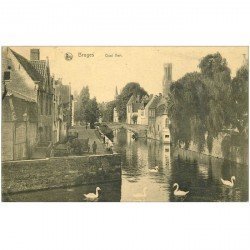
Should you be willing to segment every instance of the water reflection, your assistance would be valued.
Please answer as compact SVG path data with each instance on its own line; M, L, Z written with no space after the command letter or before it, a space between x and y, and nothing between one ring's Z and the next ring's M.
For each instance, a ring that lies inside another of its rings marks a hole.
M114 151L121 153L122 163L122 182L118 182L94 185L83 186L64 189L57 189L13 195L3 198L12 201L84 201L83 194L93 192L98 185L102 190L100 194L99 201L137 201L135 194L142 194L145 187L147 187L146 195L142 200L149 201L199 201L248 201L248 166L244 165L240 165L233 162L210 157L190 151L180 150L175 150L168 145L164 145L154 140L148 140L144 139L134 140L131 132L124 129L114 131ZM173 193L173 183L178 183L181 190L190 191L186 197L176 198ZM228 188L221 183L221 178L228 180L234 175L236 179L234 188ZM148 170L156 166L160 167L157 173L153 173Z
M14 194L4 197L4 201L22 201L45 202L86 202L84 195L90 193L95 193L96 187L100 186L102 190L99 192L99 196L98 201L103 201L101 202L110 201L119 202L121 199L121 182L114 182L110 183L91 185L78 186L67 188L59 188L48 190L39 191Z
M146 201L248 201L248 166L238 164L224 160L209 157L202 154L198 154L194 152L182 150L174 150L167 144L164 145L154 140L149 140L141 139L136 141L132 139L132 133L122 129L117 132L115 149L123 155L123 163L121 201L133 201L133 194L137 193L141 193L144 187L148 187ZM173 183L178 182L182 190L189 190L190 192L186 197L180 198L176 198L173 194ZM230 179L232 175L236 176L237 183L233 189L227 188L222 185L220 178ZM148 169L156 166L159 166L159 171L156 173L150 173Z

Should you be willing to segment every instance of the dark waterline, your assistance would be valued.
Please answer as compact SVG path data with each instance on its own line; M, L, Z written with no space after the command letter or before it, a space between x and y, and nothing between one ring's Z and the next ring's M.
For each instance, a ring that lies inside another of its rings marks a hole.
M164 145L154 140L139 139L135 142L132 138L132 133L124 129L114 131L114 150L122 155L122 182L117 182L94 185L88 185L69 188L64 188L32 192L19 194L14 194L4 198L9 201L73 201L80 202L85 201L83 194L95 192L97 185L101 188L100 196L98 201L110 201L114 202L123 201L195 201L199 202L204 201L248 201L248 166L238 164L228 161L196 154L191 152L179 150L174 150L168 145ZM176 198L173 194L173 183L178 183L181 190L190 192L185 198ZM221 183L221 178L230 180L231 176L236 176L235 186L232 188L228 188ZM142 194L145 187L147 188L146 195L139 198L134 196L138 193ZM156 166L160 167L158 173L153 173L148 170Z

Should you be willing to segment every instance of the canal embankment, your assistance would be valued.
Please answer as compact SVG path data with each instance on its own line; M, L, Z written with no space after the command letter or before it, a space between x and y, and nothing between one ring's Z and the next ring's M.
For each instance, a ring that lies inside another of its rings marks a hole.
M204 157L211 157L228 160L240 164L247 164L248 166L248 145L245 145L243 142L241 146L228 145L223 147L223 139L225 138L226 134L220 133L217 138L213 140L213 146L211 151L210 153L206 145L201 153L198 147L198 146L191 141L191 142L188 149L185 149L185 145L184 144L180 145L180 150L181 148L183 152L193 153L194 154L201 155Z
M3 162L2 165L2 194L7 194L32 191L38 190L58 188L97 183L102 183L116 181L121 181L121 158L119 154L104 154L102 155L79 156L57 157L53 157L45 159L15 161Z

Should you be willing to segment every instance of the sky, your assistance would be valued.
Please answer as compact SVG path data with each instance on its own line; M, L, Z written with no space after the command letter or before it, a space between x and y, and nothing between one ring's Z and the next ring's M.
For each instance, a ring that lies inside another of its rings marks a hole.
M81 91L82 87L88 85L91 97L96 97L98 102L106 101L110 101L114 99L116 85L119 93L126 84L130 82L137 82L150 94L157 94L162 92L162 82L164 75L163 63L172 63L173 67L173 80L177 80L189 72L199 71L198 64L201 59L208 54L219 52L227 61L233 77L238 69L242 64L243 60L243 54L248 55L248 47L10 47L15 51L28 59L30 58L30 48L40 48L40 59L45 60L48 56L50 65L51 72L56 78L62 78L64 84L71 83L72 89L72 93ZM71 53L73 56L72 60L67 61L65 58L65 53Z

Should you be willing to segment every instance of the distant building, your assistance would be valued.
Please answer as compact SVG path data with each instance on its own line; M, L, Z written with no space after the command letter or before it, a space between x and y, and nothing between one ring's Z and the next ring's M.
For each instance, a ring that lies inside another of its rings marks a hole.
M162 91L163 91L162 93L164 97L167 97L169 92L170 86L170 85L172 82L172 63L168 63L164 64L164 76L162 86Z
M113 109L113 122L117 123L118 121L119 123L118 114L116 107Z
M152 93L150 96L144 96L141 100L141 105L139 110L138 111L138 117L137 124L144 125L148 125L149 108L150 103L153 97Z
M115 94L115 95L114 99L117 100L118 94L118 90L116 85Z
M40 60L40 49L30 49L30 63L33 67L39 74L41 78L38 84L38 95L37 99L38 103L38 133L39 143L47 145L52 141L53 131L53 104L54 94L53 83L51 82L49 62L48 58L45 60ZM16 53L18 59L24 66L28 66L27 60Z
M72 116L73 112L72 108L73 104L73 95L71 95L71 88L70 84L63 84L62 82L62 78L57 79L59 80L55 80L54 84L55 92L55 109L56 111L54 121L56 125L54 131L55 142L59 141L63 141L66 138L68 130L72 125Z
M147 136L150 138L156 139L156 125L155 127L156 119L156 109L159 102L160 97L156 95L157 96L154 96L149 104L148 109L148 129Z
M139 98L140 98L139 96L135 97L136 96L132 95L129 100L127 104L127 108L126 106L127 112L127 124L137 124L138 112L139 109L141 104L140 103Z
M247 67L248 67L248 63L249 61L246 55L247 54L243 54L243 57L242 66Z
M157 105L156 112L156 124L155 122L156 139L157 139L165 143L170 143L170 139L169 120L167 113L167 103L166 98L162 96L159 101Z
M133 124L148 125L148 104L152 98L154 96L152 95L148 96L146 95L141 98L140 97L138 94L136 97L133 95L132 95L129 100L127 104L127 124Z
M147 134L148 138L150 138L158 140L164 143L170 143L171 140L170 135L169 125L170 123L167 113L167 99L171 83L172 83L172 64L170 63L166 63L168 64L164 64L164 76L162 86L162 94L157 95L153 97L149 103L147 108L148 110L148 130Z
M147 137L150 138L158 140L165 143L169 143L170 141L169 120L167 114L167 103L166 98L161 95L157 96L154 96L154 97L148 108L149 110L149 117Z

